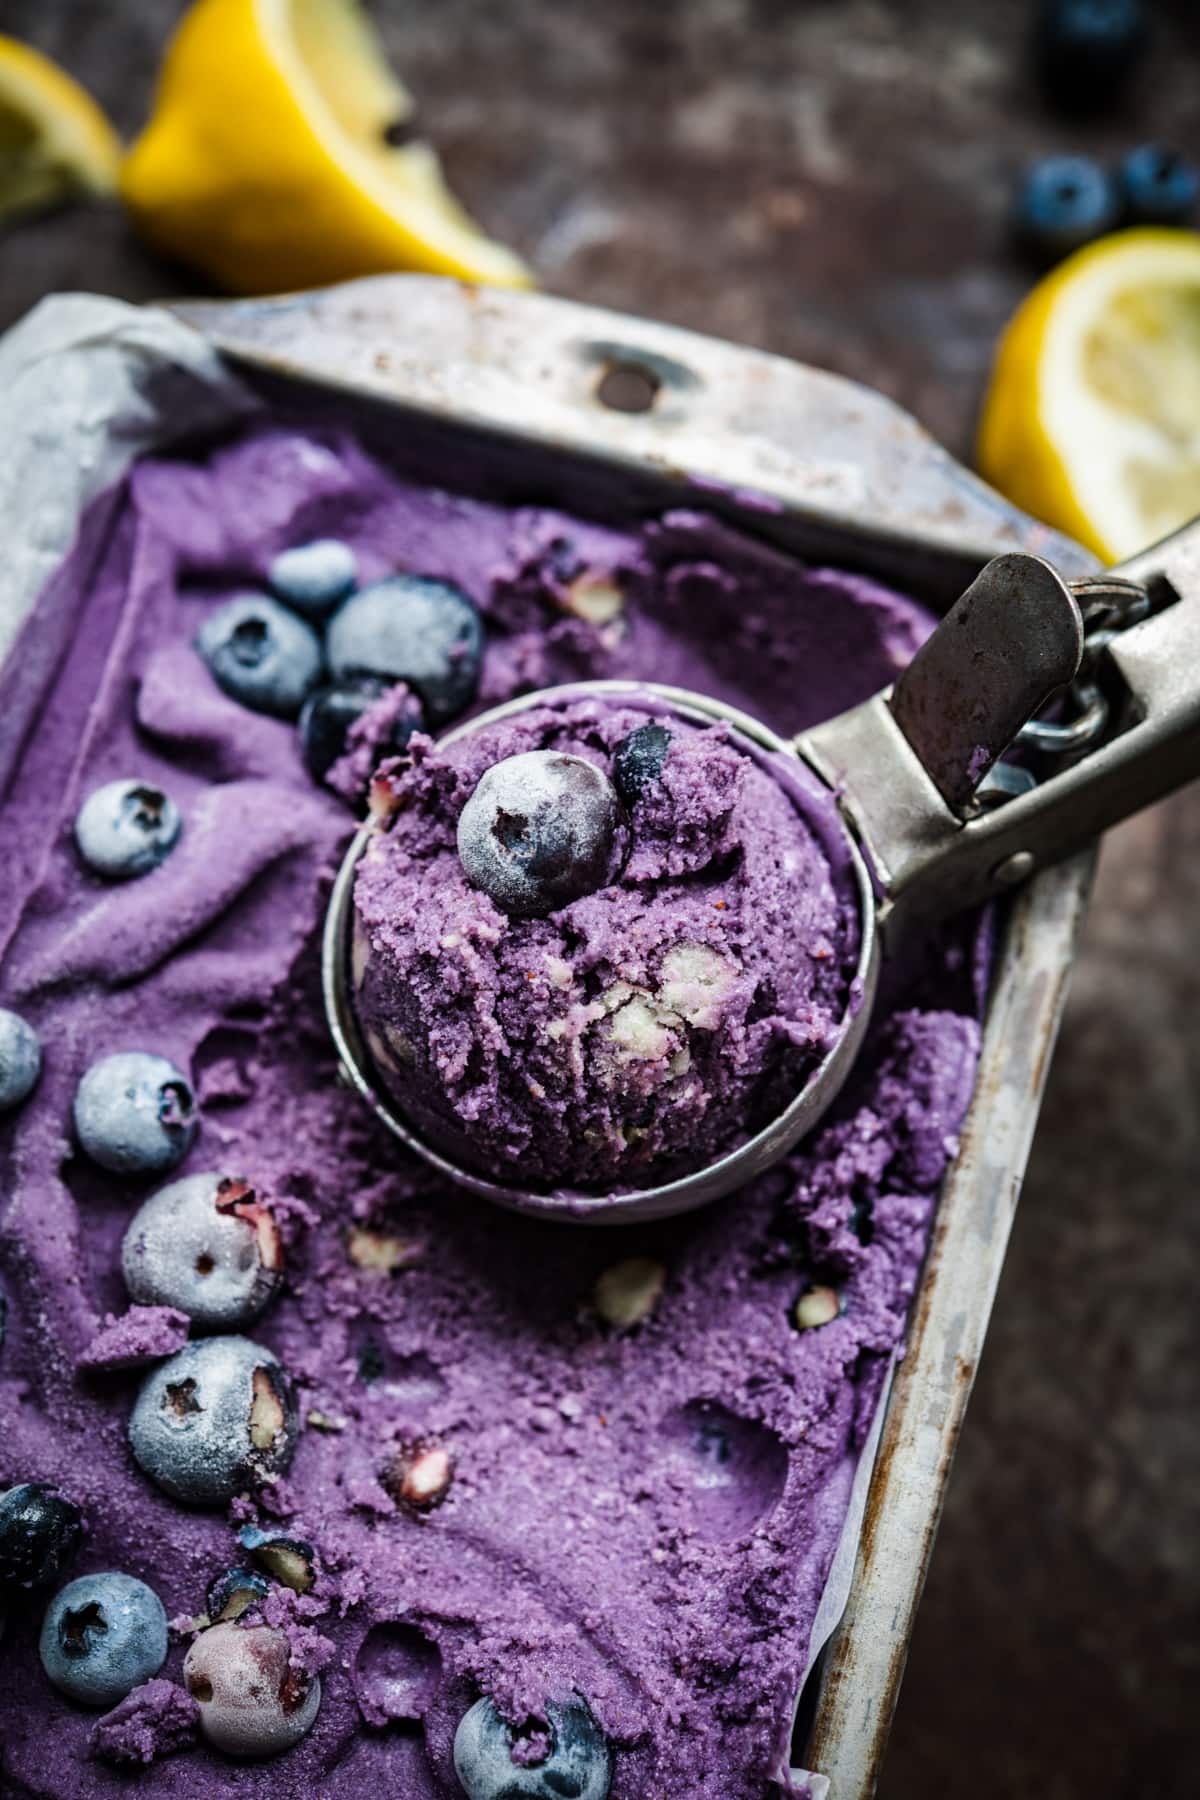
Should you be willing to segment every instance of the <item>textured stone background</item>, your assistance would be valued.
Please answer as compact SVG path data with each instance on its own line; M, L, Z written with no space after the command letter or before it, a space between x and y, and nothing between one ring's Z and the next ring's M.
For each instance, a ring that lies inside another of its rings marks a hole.
M1093 127L1063 127L1030 92L1024 51L1030 0L826 0L378 0L373 9L461 194L487 223L536 262L550 290L664 317L841 370L890 392L965 456L994 335L1029 281L1006 242L1013 176L1028 155L1068 145L1108 152L1154 134L1200 153L1200 11L1191 0L1159 4L1155 53L1122 112ZM881 1792L884 1800L1084 1800L1188 1800L1200 1790L1200 1354L1196 1291L1200 1244L1200 790L1113 834L1103 858L1096 900L915 1640ZM175 0L2 0L0 27L43 46L85 79L127 133L144 119L161 42L184 7ZM197 289L196 280L139 252L118 212L100 208L25 225L0 240L0 326L52 289L82 287L140 298Z

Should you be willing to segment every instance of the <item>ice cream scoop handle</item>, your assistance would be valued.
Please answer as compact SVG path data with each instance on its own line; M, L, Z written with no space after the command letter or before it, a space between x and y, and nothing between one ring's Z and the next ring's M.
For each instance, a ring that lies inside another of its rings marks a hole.
M1013 556L988 564L894 688L806 734L797 747L843 795L843 808L869 854L881 891L880 919L886 941L907 922L939 918L991 898L1041 867L1081 850L1110 826L1200 775L1200 520L1111 572L1146 589L1151 615L1108 638L1095 673L1110 697L1111 732L1078 759L989 811L973 805L971 796L986 770L1033 710L1071 674L1070 588L1039 559ZM1003 620L1007 609L1012 635L1006 650Z

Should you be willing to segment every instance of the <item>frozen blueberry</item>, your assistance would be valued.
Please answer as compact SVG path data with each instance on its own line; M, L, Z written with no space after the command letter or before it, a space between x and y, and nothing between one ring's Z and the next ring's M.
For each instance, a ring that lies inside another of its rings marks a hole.
M645 788L658 780L672 740L671 732L660 723L648 722L627 735L617 746L613 754L613 779L618 794L626 806L632 809Z
M330 667L338 677L366 674L406 683L418 693L431 728L447 723L467 707L475 695L483 652L483 629L477 609L462 591L446 581L404 574L374 583L346 601L331 620L326 639Z
M8 1302L7 1295L2 1285L0 1285L0 1349L2 1349L6 1340L8 1316Z
M246 1181L214 1172L183 1177L151 1196L133 1217L122 1244L122 1268L129 1295L137 1304L174 1307L187 1314L200 1331L232 1330L251 1323L264 1309L281 1280L284 1259L282 1240L273 1213Z
M235 1566L225 1571L210 1584L206 1597L206 1607L209 1618L213 1623L231 1622L236 1620L266 1597L271 1589L266 1577L257 1571L240 1566Z
M306 615L320 617L351 592L355 586L358 574L356 554L348 544L336 539L319 539L281 552L271 562L268 574L269 585L278 598Z
M135 1458L145 1473L174 1498L197 1507L220 1506L261 1480L286 1471L294 1451L299 1426L288 1379L275 1354L243 1337L230 1335L192 1342L153 1370L142 1384L129 1421L129 1436Z
M182 1667L186 1689L199 1706L201 1735L211 1746L231 1757L245 1758L273 1756L292 1747L311 1728L320 1705L320 1680L291 1665L288 1639L282 1631L264 1625L241 1627L232 1623L218 1623L202 1633L191 1645Z
M81 1512L75 1503L49 1483L29 1482L12 1487L0 1497L0 1587L41 1587L57 1581L75 1553L82 1530Z
M134 1175L162 1172L175 1166L189 1150L197 1129L195 1100L188 1080L169 1060L152 1053L136 1051L113 1054L98 1061L87 1070L77 1088L73 1109L76 1134L85 1153L102 1167L117 1174Z
M323 780L329 769L348 750L347 736L351 726L396 684L383 678L370 676L357 676L320 689L306 701L299 724L305 766L316 780ZM407 704L399 708L386 733L375 747L375 761L403 752L414 732L423 728L423 716L416 696L409 696Z
M1200 168L1175 150L1158 144L1144 144L1130 152L1120 164L1119 179L1127 219L1132 223L1178 226L1187 224L1193 214L1200 191Z
M316 1552L310 1543L278 1531L264 1531L254 1524L246 1524L239 1530L239 1542L259 1565L280 1585L299 1593L309 1593L315 1582Z
M545 1721L525 1731L514 1731L503 1719L490 1699L481 1699L461 1718L452 1748L455 1770L468 1800L600 1800L608 1800L612 1775L612 1751L588 1705L574 1696L562 1703L547 1705Z
M319 680L322 666L321 644L312 627L293 612L266 596L248 593L233 597L204 622L196 638L197 648L219 685L233 698L250 709L289 719L297 718L306 697Z
M41 1046L37 1035L29 1024L15 1012L0 1007L0 1113L13 1109L26 1099L37 1082L41 1067Z
M1143 0L1043 0L1037 20L1035 48L1043 84L1050 101L1072 112L1097 111L1112 103L1134 72L1147 43L1147 10Z
M1042 260L1058 260L1113 228L1119 217L1119 206L1114 186L1106 172L1091 159L1080 155L1056 155L1039 160L1027 173L1018 197L1017 224L1026 246Z
M134 1688L156 1675L166 1658L168 1645L166 1613L157 1595L141 1581L124 1573L107 1572L83 1576L67 1585L52 1599L43 1620L39 1648L43 1667L51 1682L71 1699L90 1707L111 1707Z
M74 831L79 854L90 869L111 880L124 880L147 874L163 862L179 838L182 822L180 812L174 801L156 785L135 779L111 781L93 792L84 802L76 817Z
M514 916L543 916L609 884L619 871L628 848L628 829L617 793L605 774L582 757L546 750L524 752L497 763L485 772L461 813L457 830L457 852L468 879Z

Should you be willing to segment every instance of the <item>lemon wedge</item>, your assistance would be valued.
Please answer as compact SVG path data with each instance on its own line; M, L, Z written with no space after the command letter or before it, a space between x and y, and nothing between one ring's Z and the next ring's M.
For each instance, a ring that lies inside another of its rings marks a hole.
M435 152L423 142L403 142L413 101L389 67L358 0L196 0L167 50L152 118L123 165L121 191L140 229L155 246L203 270L229 291L249 293L287 291L395 269L422 270L505 287L531 285L531 273L515 254L483 235L447 188Z
M1133 554L1200 513L1200 233L1146 227L1116 233L1073 255L1035 288L1014 316L1001 340L979 430L978 463L985 478L1021 507L1086 544L1110 562Z
M105 194L115 191L121 151L118 138L100 109L76 82L38 51L0 33L0 220L53 205L79 194Z

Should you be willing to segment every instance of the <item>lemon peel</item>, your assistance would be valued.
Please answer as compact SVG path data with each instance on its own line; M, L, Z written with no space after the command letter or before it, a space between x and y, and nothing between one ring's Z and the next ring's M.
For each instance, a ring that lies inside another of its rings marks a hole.
M1033 290L1014 316L1001 339L980 422L977 463L984 477L1022 508L1085 543L1107 561L1119 561L1200 514L1200 233L1177 229L1138 228L1109 235L1066 260Z
M372 28L355 0L196 0L167 50L152 118L124 163L121 190L140 230L155 246L195 266L233 292L280 292L404 267L502 286L530 286L532 274L513 252L484 236L447 188L435 151L424 142L395 142L412 113L411 97L386 63Z
M51 206L78 195L103 195L115 192L121 153L120 141L100 108L70 76L37 50L0 33L0 221Z

